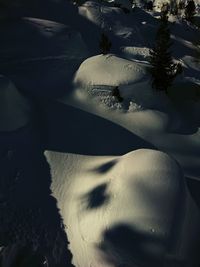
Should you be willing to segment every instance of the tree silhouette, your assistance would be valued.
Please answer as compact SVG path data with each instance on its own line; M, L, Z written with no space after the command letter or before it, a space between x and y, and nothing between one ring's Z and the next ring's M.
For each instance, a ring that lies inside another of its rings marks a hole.
M103 53L104 55L109 53L110 50L112 45L107 36L103 33L102 33L99 45L102 55Z
M169 48L171 47L172 43L170 39L170 31L168 25L168 18L166 14L167 13L163 13L161 17L161 22L158 30L156 36L156 42L154 47L150 52L150 62L152 66L150 72L152 76L152 87L158 90L161 90L167 92L168 87L172 84L173 80L177 74L181 72L181 66L182 65L173 63L173 62Z
M115 98L119 101L117 102L123 102L123 98L120 94L119 87L117 86L113 88L112 92L112 96L117 97Z
M145 9L150 11L153 10L153 2L151 1L149 1L145 3Z
M185 16L186 20L190 21L191 23L193 20L194 16L196 12L196 8L195 4L193 0L189 0L185 8Z

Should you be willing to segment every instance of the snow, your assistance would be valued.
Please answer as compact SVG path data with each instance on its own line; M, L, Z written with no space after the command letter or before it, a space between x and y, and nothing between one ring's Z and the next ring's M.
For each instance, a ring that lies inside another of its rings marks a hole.
M139 81L143 79L145 75L145 71L136 64L125 59L116 56L111 54L106 55L99 55L89 58L81 64L78 70L74 79L74 83L80 85L78 86L84 87L92 85L98 85L117 86L123 84L128 84Z
M184 71L176 79L167 96L162 92L152 91L148 60L149 49L153 47L155 35L158 25L158 12L147 12L137 7L127 14L120 8L95 1L88 1L78 7L64 1L45 2L40 10L36 8L28 12L22 9L16 16L24 16L20 19L6 20L0 26L1 43L0 48L1 57L0 72L5 75L0 77L0 125L1 137L0 214L1 218L0 237L8 233L8 248L0 239L0 265L11 267L22 251L21 236L26 241L34 243L35 252L34 257L40 257L40 261L47 260L50 267L55 267L57 261L62 266L70 266L71 256L67 248L69 239L69 248L73 256L73 264L77 267L106 267L173 266L198 267L200 262L198 249L200 240L199 229L200 216L199 212L200 144L199 63L195 56L199 49L195 42L199 35L199 30L186 21L170 17L173 56L176 62L181 62ZM107 55L100 55L99 40L103 31L112 43L111 53ZM30 109L31 105L24 95L34 99L39 111L33 119ZM119 102L112 92L117 85L123 101ZM37 249L43 247L38 256ZM44 147L46 159L43 154Z
M31 105L28 99L23 96L17 89L13 83L7 78L1 75L0 76L0 130L1 132L8 131L13 131L18 129L24 126L30 121L31 111Z
M73 84L74 88L72 94L60 99L61 102L102 117L121 126L140 137L160 150L168 153L178 161L185 171L187 176L199 179L200 175L199 167L200 161L199 154L200 148L199 135L200 133L198 128L199 118L198 114L199 108L199 102L195 103L199 88L195 81L189 81L187 77L179 76L173 87L169 89L169 95L171 100L165 95L151 89L151 83L148 71L149 65L144 62L120 58L112 54L104 55L100 55L89 58L81 64L75 75ZM123 103L118 103L112 96L111 91L115 86L119 86L120 95L124 98ZM187 135L187 127L191 127L191 134ZM181 89L186 93L181 94L181 99L178 96ZM183 155L183 143L187 152ZM190 93L187 92L190 87Z
M123 265L130 266L147 266L154 266L162 261L172 264L176 261L186 262L189 258L190 266L194 266L196 255L191 255L190 249L195 250L195 246L187 248L188 234L196 233L200 217L196 207L186 188L182 172L177 163L164 153L155 150L139 149L119 157L93 157L47 151L45 154L51 167L52 181L52 191L57 200L60 211L65 223L73 258L73 262L76 267L89 266L107 267ZM184 210L188 205L196 211L190 218L195 223L192 225L186 223L190 209ZM176 212L181 216L174 221ZM173 245L181 243L181 247Z
M127 58L132 60L136 59L135 60L141 61L139 62L144 61L148 62L149 52L149 48L145 47L124 47L120 48L122 49L122 55L123 55Z
M3 25L0 26L1 35L3 40L0 53L2 58L0 72L9 77L14 83L20 89L35 95L39 94L41 96L57 97L61 95L66 91L66 87L71 83L72 76L77 68L84 59L88 57L88 49L80 33L69 26L57 22L35 18L26 17L12 22L5 21Z

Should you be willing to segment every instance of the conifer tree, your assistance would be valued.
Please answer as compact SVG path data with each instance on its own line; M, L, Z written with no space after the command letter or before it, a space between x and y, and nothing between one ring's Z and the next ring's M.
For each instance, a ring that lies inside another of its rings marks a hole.
M160 25L156 35L156 39L154 48L150 51L150 62L152 66L151 70L150 70L152 77L152 87L156 89L157 90L162 90L166 92L168 88L172 83L177 73L177 66L178 66L180 70L180 66L176 64L174 64L169 50L172 44L170 40L170 31L168 25L168 18L166 14L167 13L162 13Z
M102 55L103 53L104 55L109 53L112 45L107 36L103 33L102 33L99 45Z
M192 22L194 17L196 8L195 4L193 0L189 0L185 8L185 16L186 20L190 21L191 22Z
M115 98L119 101L117 102L123 102L123 98L120 94L120 92L118 86L117 86L113 88L112 92L112 96L117 97Z

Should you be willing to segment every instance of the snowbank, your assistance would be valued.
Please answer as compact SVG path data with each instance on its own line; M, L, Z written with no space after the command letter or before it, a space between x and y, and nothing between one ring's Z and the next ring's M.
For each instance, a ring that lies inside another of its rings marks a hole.
M111 54L106 55L100 55L89 58L82 63L79 68L75 76L74 83L83 87L86 87L90 85L99 85L116 86L124 84L128 84L135 83L140 81L144 78L145 74L145 70L138 65L138 64L116 56Z
M9 79L5 77L0 75L0 131L13 131L27 124L30 118L30 104L28 100L22 95L19 92L15 86Z
M161 266L161 262L165 262L166 266L171 266L177 262L183 264L188 261L190 266L194 266L197 257L194 240L188 239L188 235L194 237L198 232L199 212L186 189L182 173L177 163L164 153L152 150L140 149L119 157L93 157L47 151L45 153L51 168L53 194L56 198L65 224L73 257L73 262L76 267L91 266L103 267L127 266ZM177 246L174 244L182 244Z

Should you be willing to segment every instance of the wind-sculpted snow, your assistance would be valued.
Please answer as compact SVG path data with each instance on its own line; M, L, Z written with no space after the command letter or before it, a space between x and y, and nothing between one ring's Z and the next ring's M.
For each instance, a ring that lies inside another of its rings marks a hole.
M167 95L151 89L149 50L154 46L155 36L159 23L159 8L156 12L146 11L136 6L129 14L125 9L113 6L109 3L89 1L81 5L60 0L26 1L7 2L9 8L1 7L0 12L0 59L0 94L0 267L34 267L38 266L59 267L72 266L71 259L76 267L199 267L200 258L198 250L199 246L200 168L200 141L199 68L198 47L199 30L189 22L170 15L169 22L171 32L173 59L182 65L183 71L175 80ZM100 51L99 42L103 31L112 44L109 55L99 55Z
M89 85L99 85L118 86L118 85L134 83L141 81L145 76L145 70L138 65L138 64L111 54L106 55L100 55L93 57L89 58L81 64L78 70L74 79L74 83L79 85L83 87Z
M197 266L198 253L197 249L199 238L194 239L194 235L198 234L199 213L187 190L181 170L175 161L165 154L154 150L140 149L119 157L98 157L84 156L46 151L46 156L50 165L52 177L52 191L57 200L66 228L70 243L70 248L73 255L73 262L76 267L91 266L105 267L130 266L154 266L171 266L176 263L182 266Z
M189 77L184 77L184 73L179 76L172 87L168 89L169 97L162 93L152 90L150 76L148 71L149 65L145 62L136 61L120 58L111 54L106 55L100 55L89 58L82 63L79 68L74 77L74 89L71 95L60 99L60 101L67 104L104 118L113 122L121 126L147 141L159 149L170 154L177 160L184 170L187 176L199 179L200 175L199 164L200 166L199 117L199 96L200 90L197 79ZM117 85L119 92L124 101L120 102L112 96L112 91ZM192 75L192 69L190 68Z

